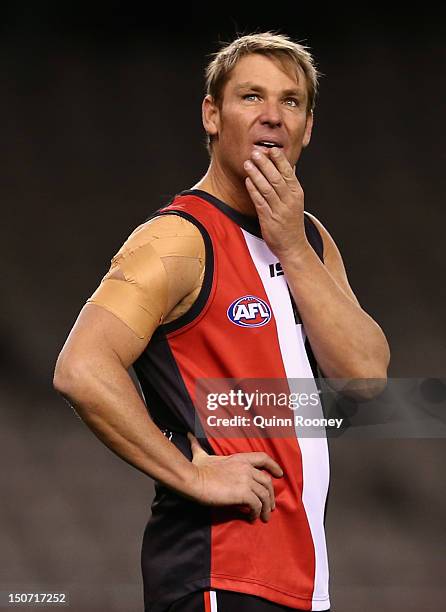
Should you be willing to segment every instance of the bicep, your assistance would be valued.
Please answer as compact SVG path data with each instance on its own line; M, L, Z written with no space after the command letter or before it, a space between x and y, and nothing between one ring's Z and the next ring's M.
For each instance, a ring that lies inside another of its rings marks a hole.
M140 338L127 324L105 307L92 303L86 303L82 309L70 333L60 356L61 360L71 361L74 366L79 362L79 366L97 363L100 368L100 359L104 357L117 358L124 368L128 369L144 350L154 330L149 330L147 338Z

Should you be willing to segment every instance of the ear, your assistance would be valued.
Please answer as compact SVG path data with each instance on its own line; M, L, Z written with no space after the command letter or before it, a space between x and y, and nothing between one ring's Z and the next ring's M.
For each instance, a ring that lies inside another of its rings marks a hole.
M215 136L218 134L220 126L220 112L218 107L211 95L206 95L203 101L202 106L202 120L204 128L206 132L209 136Z
M309 111L311 112L307 114L307 117L305 129L303 138L302 145L303 148L307 147L311 139L312 130L313 126L313 111Z

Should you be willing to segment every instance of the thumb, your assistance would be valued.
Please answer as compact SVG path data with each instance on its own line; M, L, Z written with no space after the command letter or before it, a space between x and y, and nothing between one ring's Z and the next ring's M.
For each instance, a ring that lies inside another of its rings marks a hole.
M200 453L202 453L207 454L205 450L202 447L195 436L190 432L189 433L188 431L187 436L190 442L193 456L195 456Z

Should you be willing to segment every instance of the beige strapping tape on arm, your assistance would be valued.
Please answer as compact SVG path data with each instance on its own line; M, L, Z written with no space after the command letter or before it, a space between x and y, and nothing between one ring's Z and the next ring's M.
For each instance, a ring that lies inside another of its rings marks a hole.
M111 267L98 288L87 302L94 303L102 306L114 314L130 327L140 339L146 339L162 321L166 315L169 285L165 268L162 262L163 257L184 257L190 260L197 260L203 269L205 256L203 240L199 231L193 224L178 216L170 216L158 217L136 228L113 259Z
M104 278L99 286L87 302L100 305L107 309L129 326L139 338L144 339L148 338L159 324L166 313L167 295L167 278L166 271L160 257L151 245L147 243L133 251L123 249L113 258L110 270ZM124 278L112 277L115 272L121 272Z

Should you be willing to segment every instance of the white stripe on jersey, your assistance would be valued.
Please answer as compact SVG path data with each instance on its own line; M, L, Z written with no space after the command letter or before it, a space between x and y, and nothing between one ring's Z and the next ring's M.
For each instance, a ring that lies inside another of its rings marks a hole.
M217 603L216 591L212 590L210 592L210 604L211 612L218 612Z
M263 285L275 318L281 355L286 375L289 380L290 392L298 392L295 379L313 379L306 384L305 392L317 390L312 371L305 348L303 326L295 323L291 300L284 275L271 277L269 265L279 261L263 240L242 229L246 243ZM330 607L328 588L329 571L323 519L329 480L329 457L326 437L302 437L296 428L296 434L302 457L303 483L303 502L311 532L315 551L315 576L312 603L312 611L325 610ZM316 410L313 406L311 413L313 417L323 417L320 403Z

